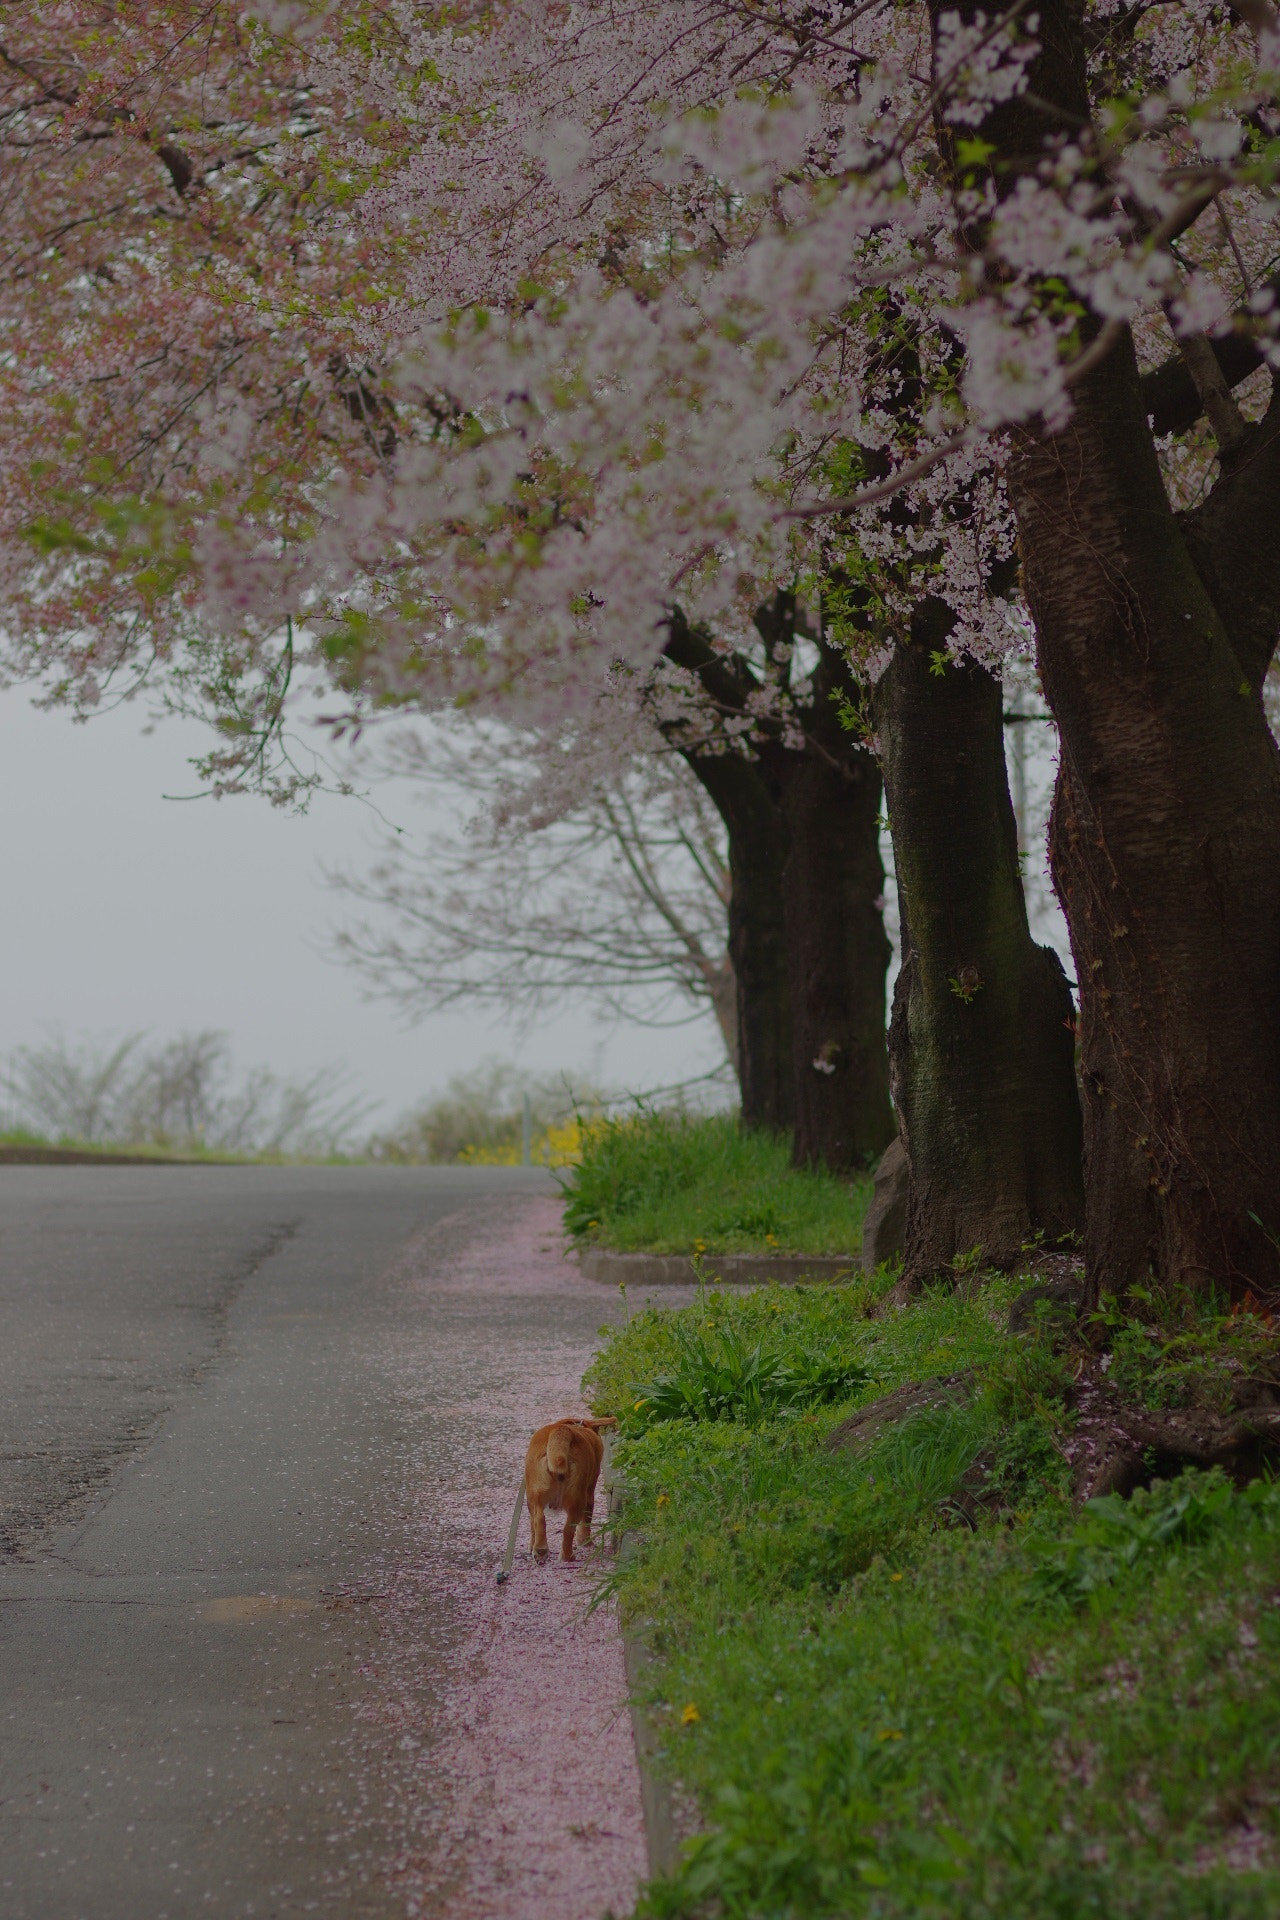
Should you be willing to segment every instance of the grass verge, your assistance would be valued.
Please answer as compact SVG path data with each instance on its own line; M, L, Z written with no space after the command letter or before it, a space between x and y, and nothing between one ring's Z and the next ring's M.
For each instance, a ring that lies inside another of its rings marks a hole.
M636 1115L590 1123L582 1129L581 1159L564 1177L566 1229L576 1240L621 1251L734 1253L777 1252L837 1256L856 1253L861 1246L861 1225L871 1193L870 1178L849 1182L826 1173L793 1168L787 1138L769 1133L744 1132L733 1115L696 1116L644 1110Z
M153 1143L124 1144L111 1142L87 1141L68 1136L49 1138L24 1129L0 1130L0 1151L42 1151L108 1158L114 1156L127 1155L132 1158L165 1161L181 1158L223 1159L230 1156L210 1154L207 1150L190 1154L174 1148L159 1146Z
M972 1301L937 1292L886 1320L870 1320L866 1285L716 1295L675 1313L645 1312L608 1338L586 1382L595 1410L620 1415L635 1551L611 1576L626 1617L644 1627L657 1656L650 1696L667 1766L697 1802L704 1823L674 1878L651 1885L638 1911L654 1920L688 1916L973 1920L1262 1920L1280 1909L1280 1488L1265 1480L1238 1491L1217 1471L1198 1471L1075 1511L1062 1452L1073 1360L1043 1330L1011 1335L1007 1307L1026 1281L995 1279ZM944 1378L952 1389L896 1425L867 1425L855 1451L828 1452L823 1439L851 1411L905 1383ZM781 1384L771 1396L731 1387L755 1367ZM702 1417L670 1417L676 1386Z
M347 1165L368 1164L361 1156L336 1154L325 1156L288 1155L274 1152L236 1153L207 1146L199 1142L160 1144L153 1141L135 1142L110 1142L83 1140L65 1134L52 1139L24 1129L0 1130L0 1158L8 1151L43 1150L110 1161L124 1156L131 1160L152 1161L162 1164L256 1165Z

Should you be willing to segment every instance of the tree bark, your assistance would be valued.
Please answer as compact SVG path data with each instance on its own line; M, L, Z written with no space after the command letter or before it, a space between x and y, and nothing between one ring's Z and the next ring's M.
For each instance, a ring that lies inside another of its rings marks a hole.
M1081 1120L1074 1068L1073 1004L1058 957L1030 937L1018 862L1017 833L1004 761L1001 684L974 661L936 665L952 616L939 602L925 602L917 613L911 642L899 645L875 692L875 711L898 875L903 952L890 1029L892 1088L911 1168L904 1269L909 1282L935 1277L979 1247L984 1264L1008 1268L1030 1241L1059 1246L1076 1234L1084 1221Z
M794 1122L794 1075L787 942L783 903L783 876L787 852L786 823L757 765L731 754L704 754L680 750L724 821L728 840L730 884L728 944L736 994L736 1063L743 1125L786 1132Z
M869 1165L893 1136L885 1030L885 979L891 950L883 928L884 873L879 850L880 775L874 761L840 726L833 695L857 691L841 654L823 647L810 694L800 712L804 741L794 746L773 721L760 721L753 758L686 748L678 724L665 728L721 813L729 835L732 889L730 948L739 982L740 1066L744 1122L792 1128L795 1163L847 1172ZM666 650L669 658L698 676L717 713L743 716L760 682L743 656L721 653L677 619ZM790 647L794 641L794 598L781 592L755 618L766 648Z
M892 950L883 926L884 870L878 842L882 779L873 755L854 745L839 723L832 697L841 669L826 655L817 669L808 715L806 753L769 750L764 758L774 761L789 843L783 886L793 1030L795 1163L846 1173L871 1166L895 1135L885 1031L885 981Z
M739 1074L740 1048L738 997L735 971L731 956L726 952L721 963L706 973L706 979L713 1009L729 1063L736 1078Z
M1133 348L1127 338L1081 387L1070 427L1050 440L1024 438L1010 482L1023 540L1025 590L1037 627L1041 675L1063 744L1050 834L1054 876L1070 927L1081 993L1081 1045L1086 1124L1086 1263L1090 1296L1123 1291L1153 1271L1162 1284L1270 1296L1280 1285L1280 940L1280 762L1264 719L1257 675L1247 672L1168 505L1138 392ZM1257 541L1280 572L1274 526Z
M1036 624L1041 679L1060 731L1062 757L1050 839L1055 881L1068 918L1080 988L1085 1124L1087 1288L1093 1298L1154 1275L1163 1286L1280 1297L1280 758L1266 724L1259 691L1280 623L1280 407L1221 454L1221 474L1204 505L1179 521L1166 497L1129 334L1074 387L1072 420L1053 435L1030 425L1017 434L1007 482L1019 526L1025 596ZM1015 106L996 108L980 131L994 150L992 178L1002 187L1060 127L1090 117L1078 0L1044 0L1028 94Z

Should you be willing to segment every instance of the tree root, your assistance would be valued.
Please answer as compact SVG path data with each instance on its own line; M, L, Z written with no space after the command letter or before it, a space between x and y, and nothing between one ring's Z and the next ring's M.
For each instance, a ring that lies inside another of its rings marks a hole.
M1221 1466L1240 1485L1257 1476L1280 1452L1280 1405L1256 1405L1225 1414L1202 1408L1153 1409L1127 1402L1101 1378L1082 1377L1074 1389L1075 1423L1061 1445L1073 1472L1075 1498L1080 1502L1111 1492L1126 1494L1154 1479L1169 1478L1187 1466Z
M1280 1458L1280 1405L1272 1383L1254 1382L1261 1400L1226 1413L1204 1408L1157 1409L1133 1403L1108 1384L1095 1358L1076 1380L1067 1403L1075 1417L1057 1445L1072 1469L1074 1498L1077 1504L1106 1493L1127 1494L1153 1480L1173 1477L1186 1466L1220 1466L1239 1484L1245 1484ZM858 1450L872 1444L886 1429L934 1409L966 1402L979 1384L975 1371L968 1371L903 1385L858 1409L834 1429L825 1442L828 1451ZM967 1509L984 1504L980 1478L964 1489L962 1504ZM1247 1392L1249 1383L1240 1382L1237 1390Z
M963 1372L900 1386L857 1410L832 1430L824 1443L828 1451L855 1450L871 1443L886 1429L927 1411L964 1402L971 1397L976 1374L970 1369Z

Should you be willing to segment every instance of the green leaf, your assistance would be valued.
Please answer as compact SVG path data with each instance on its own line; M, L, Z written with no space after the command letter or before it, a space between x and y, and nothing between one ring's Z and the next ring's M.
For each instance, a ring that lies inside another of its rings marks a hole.
M977 135L961 137L957 142L956 151L958 164L961 170L979 169L984 168L996 151L995 145Z

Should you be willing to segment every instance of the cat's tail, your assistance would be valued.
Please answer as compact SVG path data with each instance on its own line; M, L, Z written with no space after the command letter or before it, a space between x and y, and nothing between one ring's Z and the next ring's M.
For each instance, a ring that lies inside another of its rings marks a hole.
M567 1423L552 1428L547 1441L546 1456L548 1468L553 1475L567 1474L570 1465L571 1443L570 1430Z

